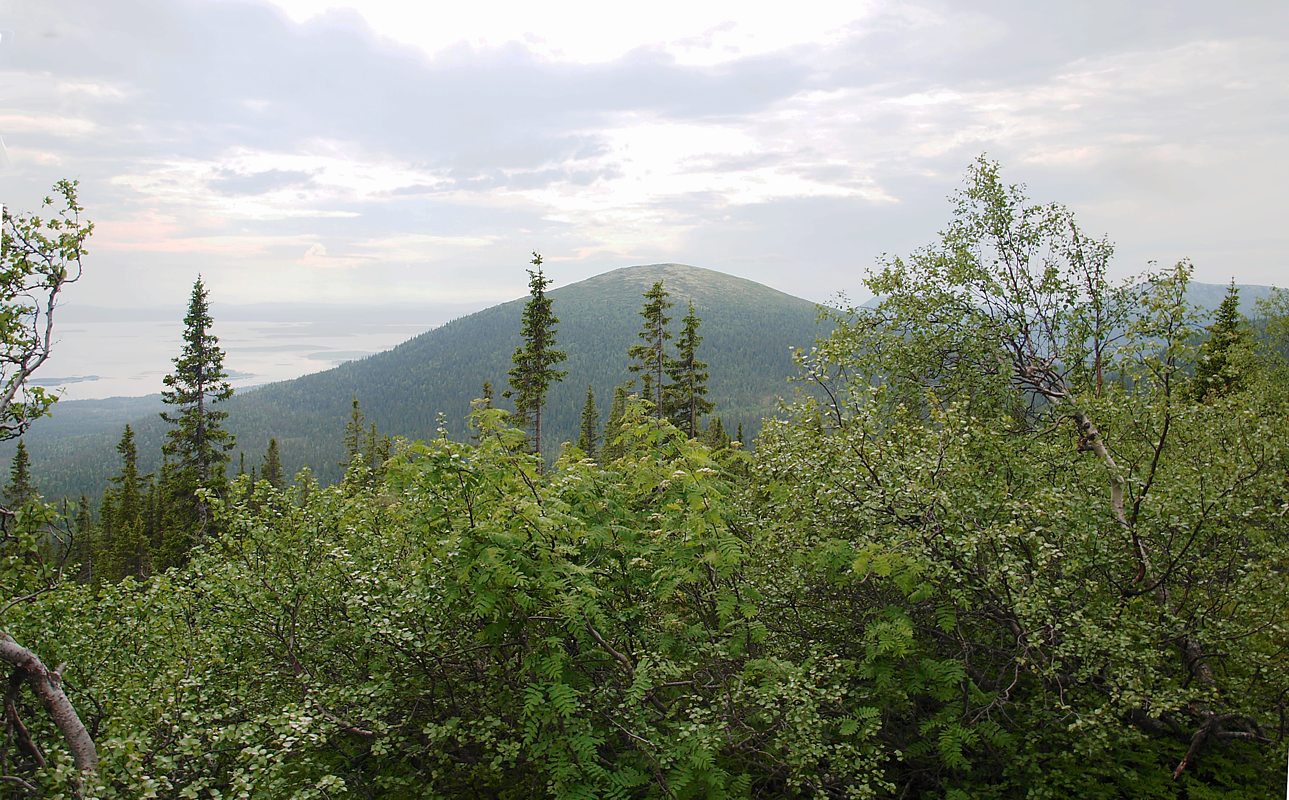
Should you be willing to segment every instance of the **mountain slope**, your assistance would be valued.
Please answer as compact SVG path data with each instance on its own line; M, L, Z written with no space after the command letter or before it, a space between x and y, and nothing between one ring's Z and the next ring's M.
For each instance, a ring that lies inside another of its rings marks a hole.
M568 353L566 380L552 387L545 417L546 445L553 454L561 441L574 440L587 385L593 386L603 421L616 384L629 380L627 350L636 340L643 292L660 279L673 298L671 330L676 331L691 298L702 321L700 355L710 365L709 396L731 435L741 422L749 436L759 429L761 418L774 412L778 398L792 391L786 379L795 373L790 348L808 346L820 332L815 304L746 280L710 270L675 264L626 267L548 292L559 320L557 345ZM343 432L353 396L358 398L366 417L384 433L420 438L434 436L441 423L454 436L462 436L470 401L481 395L484 381L492 382L501 407L512 353L519 344L520 317L526 297L454 320L385 352L329 370L241 393L223 406L249 466L258 465L271 435L278 439L285 468L291 473L307 463L323 480L338 476ZM46 497L98 493L118 461L113 447L125 422L134 420L142 470L155 470L164 427L154 412L160 407L155 397L115 401L87 401L59 404L54 420L35 426L26 439Z

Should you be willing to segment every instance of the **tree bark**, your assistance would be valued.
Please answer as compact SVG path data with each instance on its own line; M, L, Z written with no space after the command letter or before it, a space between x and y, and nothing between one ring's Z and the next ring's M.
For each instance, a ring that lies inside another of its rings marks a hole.
M0 632L0 659L14 666L31 688L54 723L62 734L72 754L75 765L82 775L90 775L96 773L98 765L98 756L95 744L63 690L58 672L49 670L33 652L19 644L9 634Z

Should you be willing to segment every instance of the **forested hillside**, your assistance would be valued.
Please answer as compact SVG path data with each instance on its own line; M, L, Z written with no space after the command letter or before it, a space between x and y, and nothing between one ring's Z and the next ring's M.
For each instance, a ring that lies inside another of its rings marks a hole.
M701 320L701 357L710 365L709 397L731 436L741 424L749 438L759 430L762 418L775 413L779 399L794 393L787 379L796 373L790 350L809 345L821 332L816 305L747 280L696 267L668 264L624 268L550 291L554 312L559 317L558 346L568 353L567 379L551 388L546 420L548 442L574 441L588 383L593 387L602 419L606 419L615 386L632 378L627 369L629 347L636 342L643 292L660 279L674 301L675 327L691 299ZM457 319L388 351L323 372L241 393L224 404L239 448L249 466L261 462L270 437L277 438L288 475L307 465L325 482L338 478L344 457L343 432L356 396L366 417L382 434L421 438L435 436L441 421L452 436L462 437L470 401L481 396L484 381L492 383L502 408L512 354L520 342L520 315L524 300L516 300ZM157 470L162 432L160 397L64 403L25 437L42 490L50 497L96 495L120 462L113 449L126 422L134 426L144 473ZM215 331L218 335L218 304L214 305Z

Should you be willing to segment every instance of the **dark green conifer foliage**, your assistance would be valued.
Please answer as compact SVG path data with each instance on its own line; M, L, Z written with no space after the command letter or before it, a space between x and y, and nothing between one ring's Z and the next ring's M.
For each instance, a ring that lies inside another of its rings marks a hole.
M709 424L707 429L704 433L704 442L710 449L715 450L726 448L730 445L730 440L723 426L723 421L721 417L715 417Z
M285 481L276 438L270 438L264 458L261 472L263 479L270 483L276 489L284 489Z
M706 399L709 374L706 363L697 358L697 352L703 338L698 332L700 320L691 301L688 306L688 314L682 319L683 328L677 343L677 357L667 363L667 374L672 382L666 387L665 396L668 416L675 425L690 438L696 438L701 434L700 420L714 408L713 404Z
M390 437L379 433L377 427L373 421L369 426L365 452L367 462L370 468L378 475L383 475L385 462L389 459L392 453L393 445Z
M642 374L642 397L653 404L653 415L660 420L665 414L665 377L669 362L665 343L672 338L668 328L670 318L666 312L672 305L662 281L658 281L643 295L646 302L640 313L643 323L638 335L642 342L629 348L628 354L632 361L629 367L631 372Z
M1208 337L1200 348L1192 388L1194 398L1200 400L1223 395L1238 387L1241 381L1239 355L1248 349L1251 337L1239 310L1239 291L1232 280L1225 297L1216 312L1214 322L1207 329Z
M174 526L174 512L176 505L174 501L173 480L174 471L167 456L163 453L162 464L155 479L149 484L146 502L146 517L148 537L155 560L160 566L164 561L162 554L165 542L171 537L169 532ZM102 519L100 515L100 538L102 535Z
M95 528L88 496L82 495L78 504L73 526L74 538L69 558L72 563L78 565L76 574L77 580L83 583L92 583L95 579Z
M162 418L173 426L167 433L162 451L172 458L173 476L174 530L167 531L171 540L165 549L165 567L182 563L193 542L208 534L211 522L208 504L197 494L201 488L218 493L224 489L228 452L235 444L233 435L222 426L228 412L215 409L216 404L231 398L233 392L223 365L224 354L211 330L213 325L206 288L199 276L194 285L185 321L184 344L180 354L175 358L173 372L164 378L163 401L175 410L161 413Z
M613 398L603 434L603 444L600 455L600 462L606 464L622 456L624 452L624 447L618 440L622 425L629 389L629 384L620 384L615 389Z
M541 271L542 257L534 251L532 263L537 270L529 270L530 298L523 311L521 334L523 342L512 355L513 368L509 372L510 388L504 395L514 400L517 420L523 425L531 427L533 451L540 457L542 453L542 412L550 385L563 379L568 374L553 367L566 359L566 353L555 348L558 319L552 312L552 302L545 294L551 282Z
M597 448L599 419L592 386L588 384L586 398L582 413L578 446L588 457L595 458Z
M15 510L27 504L38 496L38 492L31 478L29 455L24 443L20 438L17 448L11 461L9 482L4 489L4 500L6 508Z
M482 392L481 399L483 408L492 408L494 401L494 389L491 381L484 380L482 387Z
M122 459L121 472L111 480L111 486L104 496L101 519L104 534L102 539L108 551L101 554L104 579L117 580L128 575L141 576L150 573L152 558L148 531L145 498L145 480L139 475L137 446L132 428L127 424L116 448Z
M358 398L354 396L351 402L351 414L345 428L344 441L346 452L346 460L339 466L347 468L353 463L354 457L363 452L364 435L366 427L365 419Z
M735 438L741 445L745 447L747 443L744 435L744 431L742 422L739 422L737 426L736 436Z

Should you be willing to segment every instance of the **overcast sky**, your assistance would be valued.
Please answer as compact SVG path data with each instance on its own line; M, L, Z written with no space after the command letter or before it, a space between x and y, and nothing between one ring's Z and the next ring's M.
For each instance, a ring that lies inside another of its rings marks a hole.
M1087 229L1117 242L1119 275L1190 257L1200 280L1286 284L1289 175L1289 2L913 2L767 3L653 0L647 3L410 3L403 0L0 0L0 198L14 209L32 209L58 177L76 177L97 229L86 276L71 300L107 306L181 305L200 270L216 302L329 301L493 302L524 294L529 251L542 251L557 286L629 264L675 261L724 270L818 301L843 291L862 299L861 276L884 252L905 253L936 237L966 166L982 151L1002 162L1006 180L1028 184L1032 199L1071 205Z

